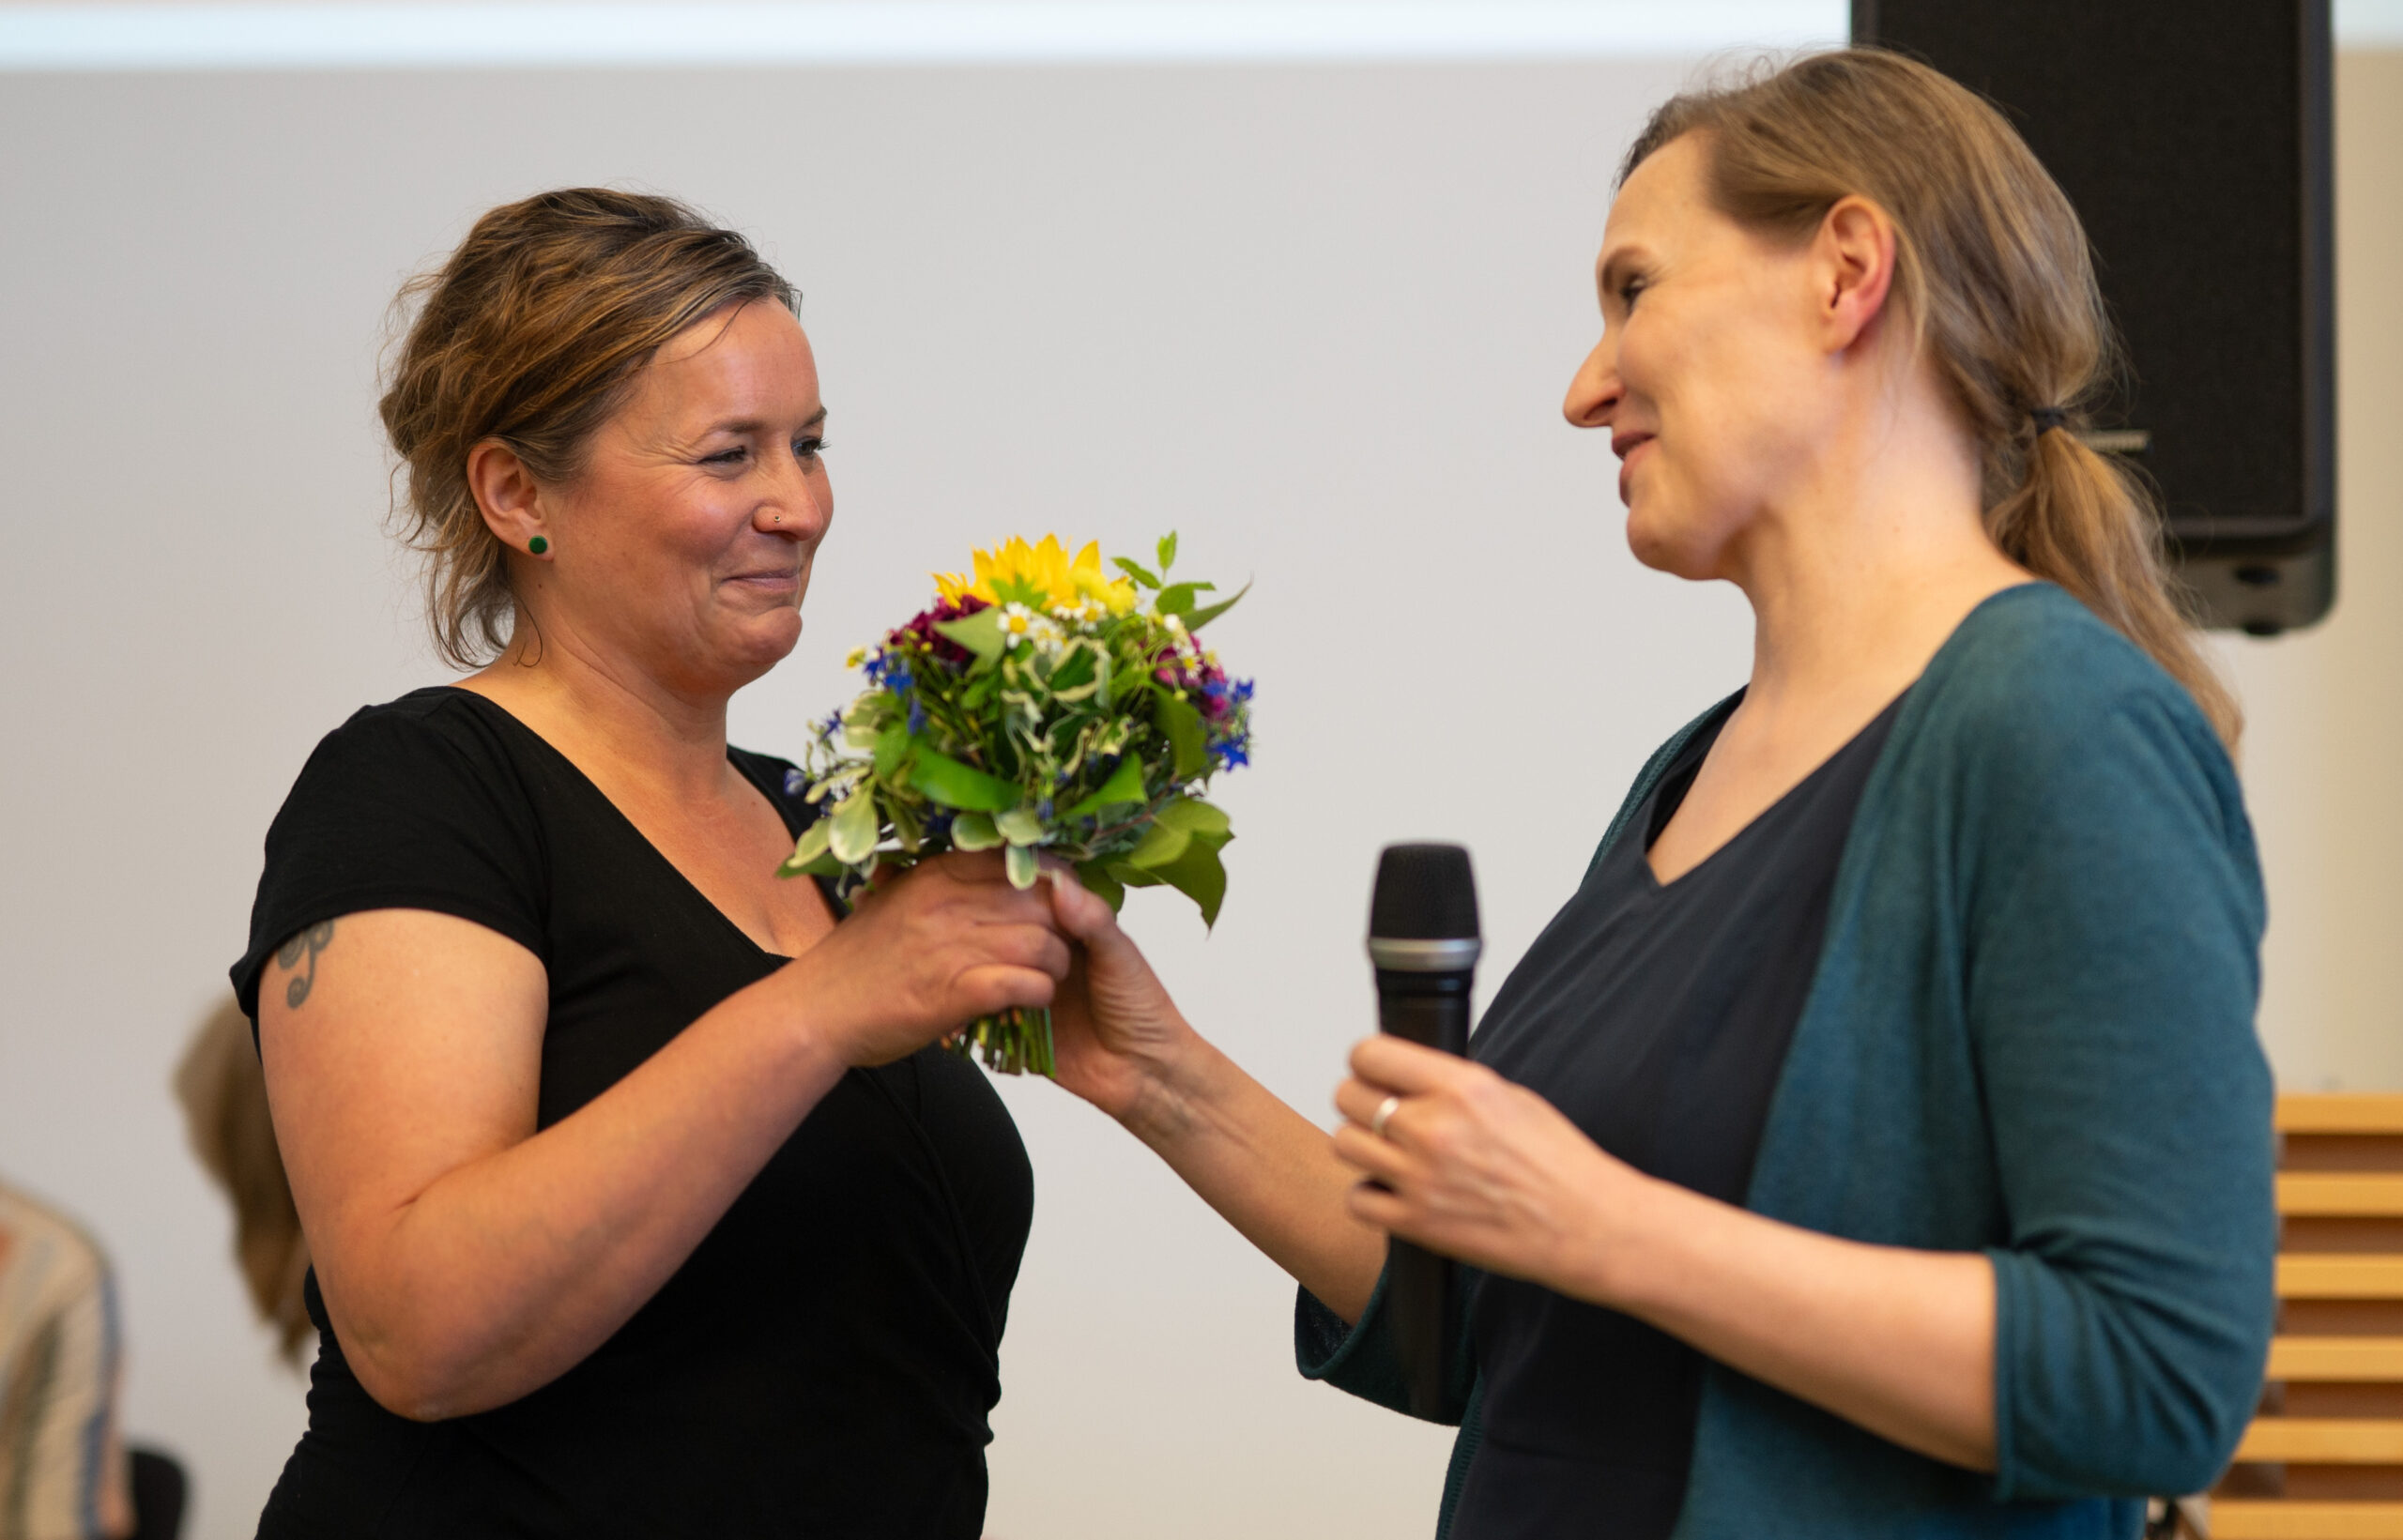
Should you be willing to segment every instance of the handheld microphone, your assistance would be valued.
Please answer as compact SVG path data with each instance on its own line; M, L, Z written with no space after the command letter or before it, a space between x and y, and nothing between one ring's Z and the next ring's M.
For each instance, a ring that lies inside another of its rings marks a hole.
M1375 971L1381 1030L1457 1056L1466 1051L1475 966L1482 947L1474 879L1468 850L1453 844L1405 844L1387 846L1382 851L1371 903L1368 948ZM1397 1346L1414 1415L1440 1416L1444 1378L1459 1346L1452 1307L1457 1271L1448 1259L1398 1238L1389 1241L1387 1290Z

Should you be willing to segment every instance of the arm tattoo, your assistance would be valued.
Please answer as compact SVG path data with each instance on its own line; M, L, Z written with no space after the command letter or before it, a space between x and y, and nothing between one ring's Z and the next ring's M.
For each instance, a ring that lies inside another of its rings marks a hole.
M319 922L294 936L280 947L276 955L278 965L287 970L297 969L306 953L308 973L290 979L286 988L286 1007L296 1009L304 1004L314 983L318 955L330 942L336 927L333 920Z

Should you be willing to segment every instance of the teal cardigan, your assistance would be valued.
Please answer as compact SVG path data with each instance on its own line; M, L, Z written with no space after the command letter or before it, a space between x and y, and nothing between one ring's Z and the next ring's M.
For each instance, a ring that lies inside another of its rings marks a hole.
M2058 587L2035 583L1992 596L1957 627L1908 696L1861 796L1836 875L1822 952L1770 1106L1745 1206L1770 1218L1864 1243L1987 1255L1997 1287L1995 1474L1982 1474L1920 1456L1723 1365L1708 1365L1678 1537L1951 1535L2135 1536L2143 1496L2203 1490L2227 1461L2257 1402L2273 1320L2272 1084L2254 1029L2264 905L2250 830L2230 762L2191 697L2141 652ZM1397 1410L1405 1408L1382 1284L1355 1329L1305 1291L1294 1322L1301 1372ZM1461 1425L1435 1532L1448 1532L1462 1476L1482 1437L1471 1345L1454 1368L1445 1421ZM1652 755L1601 843L1617 840L1699 720Z

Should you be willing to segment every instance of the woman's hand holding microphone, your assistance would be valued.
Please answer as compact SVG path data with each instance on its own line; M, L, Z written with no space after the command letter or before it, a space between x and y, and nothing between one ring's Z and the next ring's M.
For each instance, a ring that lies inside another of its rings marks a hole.
M1368 1224L1486 1271L1533 1282L1593 1303L1613 1304L1618 1262L1634 1247L1661 1184L1608 1153L1542 1097L1475 1062L1382 1034L1358 1043L1350 1058L1352 1075L1338 1088L1334 1104L1347 1121L1333 1136L1336 1153L1366 1176L1349 1196L1350 1212Z

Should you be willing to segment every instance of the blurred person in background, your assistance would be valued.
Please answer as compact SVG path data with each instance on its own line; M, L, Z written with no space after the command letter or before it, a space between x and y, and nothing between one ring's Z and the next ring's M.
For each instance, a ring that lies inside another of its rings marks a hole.
M105 1256L78 1225L10 1186L0 1184L0 1540L119 1540L135 1532L129 1461L118 1437L117 1402L121 1370L119 1322L114 1282Z
M298 1365L301 1345L312 1330L302 1294L309 1263L307 1246L276 1141L251 1025L238 1002L230 997L197 1029L173 1081L194 1153L226 1196L233 1209L235 1255L256 1314L276 1330L278 1354L288 1363Z

